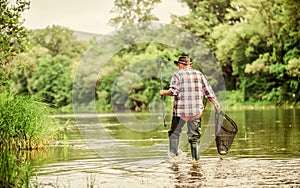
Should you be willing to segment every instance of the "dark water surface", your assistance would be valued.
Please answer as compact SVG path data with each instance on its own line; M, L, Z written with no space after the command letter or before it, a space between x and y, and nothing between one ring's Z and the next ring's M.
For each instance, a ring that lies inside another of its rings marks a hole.
M182 151L178 157L168 158L168 142L167 135L168 127L159 126L152 130L145 129L137 130L129 125L124 126L113 114L101 114L96 116L85 114L77 115L75 120L73 116L59 116L63 123L69 120L68 130L64 140L56 143L47 151L37 155L35 161L35 175L31 181L41 187L175 187L300 187L300 109L266 109L262 110L239 110L226 112L238 123L239 131L229 153L225 156L219 156L211 132L209 114L204 114L202 128L201 159L197 162L191 160L189 146L186 141L185 130L182 135L180 147ZM143 117L139 117L141 126L148 126L143 124Z

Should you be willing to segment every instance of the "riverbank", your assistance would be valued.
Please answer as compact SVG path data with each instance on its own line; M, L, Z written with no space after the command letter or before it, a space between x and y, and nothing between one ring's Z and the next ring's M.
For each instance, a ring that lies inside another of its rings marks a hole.
M265 109L300 109L300 104L291 105L293 104L291 104L277 105L273 103L265 101L255 102L234 102L236 103L226 101L225 106L220 107L223 110L244 110ZM95 113L95 108L94 106L82 106L81 109L76 109L76 111L74 111L73 107L69 106L62 109L58 109L55 116L54 114L52 117L65 116L74 116L74 112L76 114L80 114ZM122 113L122 111L121 110L117 111L107 110L99 110L96 106L97 111L96 112L98 114L112 114L118 112L118 113ZM171 113L172 107L172 103L169 102L165 108L168 113ZM135 114L144 113L148 113L147 111L143 111L137 112L132 111L132 113L137 113ZM206 109L211 109L212 107L210 103L207 103ZM102 116L104 115L100 115L98 116Z
M237 103L234 105L227 105L226 108L228 110L245 110L262 109L299 109L300 107L300 105L290 105L288 104L282 105L268 104L264 103L266 102L261 103L257 102L259 103Z

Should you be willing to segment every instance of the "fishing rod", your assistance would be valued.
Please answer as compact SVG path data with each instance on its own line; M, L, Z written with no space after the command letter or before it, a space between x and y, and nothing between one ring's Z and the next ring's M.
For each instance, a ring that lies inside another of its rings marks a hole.
M166 128L166 116L165 107L164 98L165 98L163 94L161 97L162 104L162 108L163 116L164 125ZM162 80L162 76L161 63L161 59L159 59L158 66L159 64L160 76L160 89L163 90Z

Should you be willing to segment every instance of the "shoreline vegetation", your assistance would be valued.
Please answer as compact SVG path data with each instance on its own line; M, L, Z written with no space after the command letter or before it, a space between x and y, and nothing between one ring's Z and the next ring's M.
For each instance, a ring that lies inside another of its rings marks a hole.
M90 106L86 105L88 106L82 106L82 110L78 109L75 113L71 107L66 110L66 108L63 110L58 110L56 114L52 114L48 117L54 118L67 117L85 117L90 116L92 117L97 116L101 117L102 116L114 116L114 113L120 113L124 112L124 113L128 112L138 114L142 114L150 112L144 110L140 111L135 111L128 109L125 111L119 110L115 111L111 110L98 110L95 114L94 110L94 107ZM269 102L267 101L261 101L263 102L259 102L253 103L254 102L235 103L234 105L230 104L225 106L222 110L256 110L263 109L261 110L268 109L299 109L300 107L299 105L294 105L290 104L280 105L280 106ZM167 113L172 113L170 110L172 109L171 106L166 106L167 110ZM205 108L208 110L212 108L211 104L210 104Z
M244 110L261 109L296 109L300 108L300 106L298 105L287 104L279 105L274 104L267 101L263 101L261 102L251 102L237 103L234 105L227 105L226 108L228 110Z
M31 97L14 95L7 92L2 92L0 95L0 147L1 151L0 156L0 184L4 187L30 187L30 179L32 171L30 163L31 165L32 156L28 155L28 151L34 151L32 150L42 151L50 146L50 142L56 139L59 132L59 125L55 118L50 118L48 115L51 114L51 110L46 103L39 102Z

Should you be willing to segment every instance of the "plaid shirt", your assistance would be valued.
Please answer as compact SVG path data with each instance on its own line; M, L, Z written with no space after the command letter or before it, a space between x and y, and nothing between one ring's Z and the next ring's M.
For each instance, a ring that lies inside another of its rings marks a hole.
M207 98L213 98L216 103L217 103L215 94L208 82L202 73L187 66L186 68L176 71L173 75L171 79L170 88L171 93L174 97L173 116L182 117L189 117L193 116L200 115L204 109L203 100L203 95Z

